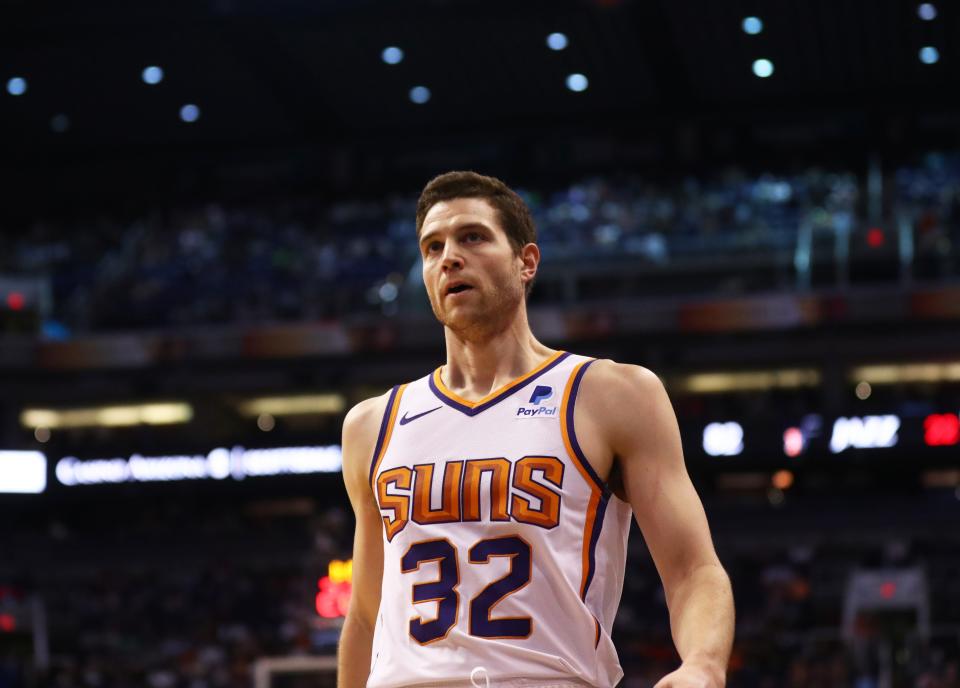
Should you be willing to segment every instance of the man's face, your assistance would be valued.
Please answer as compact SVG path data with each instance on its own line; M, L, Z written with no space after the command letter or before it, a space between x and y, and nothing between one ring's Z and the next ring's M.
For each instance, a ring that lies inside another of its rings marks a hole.
M423 222L420 238L420 250L423 261L423 279L434 313L443 325L460 334L477 335L496 330L510 320L524 297L524 285L521 278L522 258L515 253L500 223L496 209L484 199L460 198L436 203L430 208Z

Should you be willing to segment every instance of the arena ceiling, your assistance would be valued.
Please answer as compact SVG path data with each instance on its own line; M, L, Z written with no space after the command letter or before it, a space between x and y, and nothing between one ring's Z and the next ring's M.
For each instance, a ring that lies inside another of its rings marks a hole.
M4 3L0 39L0 80L7 88L14 77L25 79L26 91L16 96L0 90L0 127L8 149L34 151L51 147L157 147L198 143L255 146L427 135L441 139L492 128L642 127L649 122L738 112L747 114L853 108L873 112L952 107L957 90L960 13L955 3L938 0L932 21L920 18L917 2L896 0L534 0L513 3L502 0L241 0L35 3L20 0ZM165 78L155 86L143 83L142 72L150 64L162 67ZM402 48L405 57L398 65L385 64L381 54L388 45ZM770 78L757 78L752 64L763 57L775 67ZM549 50L546 37L560 31L569 39L565 50ZM566 88L570 74L586 75L589 87L578 93ZM764 30L753 36L741 26L747 15L761 18ZM416 85L429 88L430 101L416 105L409 96ZM186 103L200 108L196 122L182 122L179 112ZM923 47L937 48L939 61L926 65L918 58Z

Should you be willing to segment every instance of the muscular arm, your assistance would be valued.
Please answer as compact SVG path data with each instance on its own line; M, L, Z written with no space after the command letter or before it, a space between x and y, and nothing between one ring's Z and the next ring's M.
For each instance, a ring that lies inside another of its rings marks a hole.
M655 688L690 686L719 687L725 685L725 676L733 639L734 609L730 582L715 552L703 507L686 471L677 421L665 389L655 374L644 368L598 360L585 380L592 376L590 414L599 424L622 474L625 497L631 505L663 583L669 610L673 639L683 662L681 669L664 678Z
M369 480L369 469L379 427L387 400L386 395L359 403L348 413L343 425L343 477L356 519L353 558L353 578L350 605L342 630L338 655L338 688L363 688L366 684L370 668L373 633L380 602L383 566L382 521Z

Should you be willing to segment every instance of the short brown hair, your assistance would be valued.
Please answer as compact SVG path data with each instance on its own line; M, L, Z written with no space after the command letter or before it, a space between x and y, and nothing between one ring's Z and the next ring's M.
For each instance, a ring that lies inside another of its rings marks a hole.
M501 224L516 255L525 244L536 242L536 231L531 212L522 198L499 179L469 171L451 171L433 178L424 188L418 200L416 214L416 234L420 236L424 220L431 207L439 202L459 198L480 198L488 201L496 210Z

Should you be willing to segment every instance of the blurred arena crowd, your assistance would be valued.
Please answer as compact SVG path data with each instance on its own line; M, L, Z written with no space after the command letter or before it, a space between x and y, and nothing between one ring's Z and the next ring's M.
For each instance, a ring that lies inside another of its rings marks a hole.
M52 297L47 331L55 334L186 325L327 319L362 313L396 313L406 285L417 287L417 253L414 224L415 195L323 205L306 198L165 208L126 218L101 215L83 221L38 220L16 234L11 246L0 257L0 274L44 277ZM804 222L813 233L845 238L868 230L867 196L864 179L851 172L830 172L813 168L792 174L752 174L729 168L708 176L653 183L635 176L589 178L560 189L523 189L534 214L545 259L554 267L614 257L631 259L627 269L635 271L646 266L673 266L696 260L736 262L749 255L793 254ZM919 276L940 277L956 273L956 247L960 238L960 155L929 154L917 165L900 167L891 174L882 202L888 222L904 212L912 224L914 256Z
M67 522L54 518L13 538L31 538L31 560L2 565L16 582L16 593L40 599L47 620L50 643L49 669L37 671L12 654L0 658L0 688L30 683L51 688L239 688L252 685L252 662L261 657L332 653L337 639L336 624L319 618L314 610L318 578L326 573L328 561L350 557L350 518L347 508L335 506L306 515L225 517L209 509L165 506L109 528L100 518ZM745 533L735 521L715 523L718 551L734 582L738 613L736 642L729 685L744 688L882 688L879 677L885 661L900 685L916 688L957 688L960 635L954 621L960 617L960 553L957 542L921 532L886 539L880 532L866 537L813 529L815 508L797 514L808 527L788 534ZM631 546L627 580L614 634L627 675L623 687L649 687L677 664L664 597L653 562L636 533ZM898 648L885 647L868 617L859 623L852 643L840 631L849 575L860 568L922 567L932 592L930 638L907 636Z

